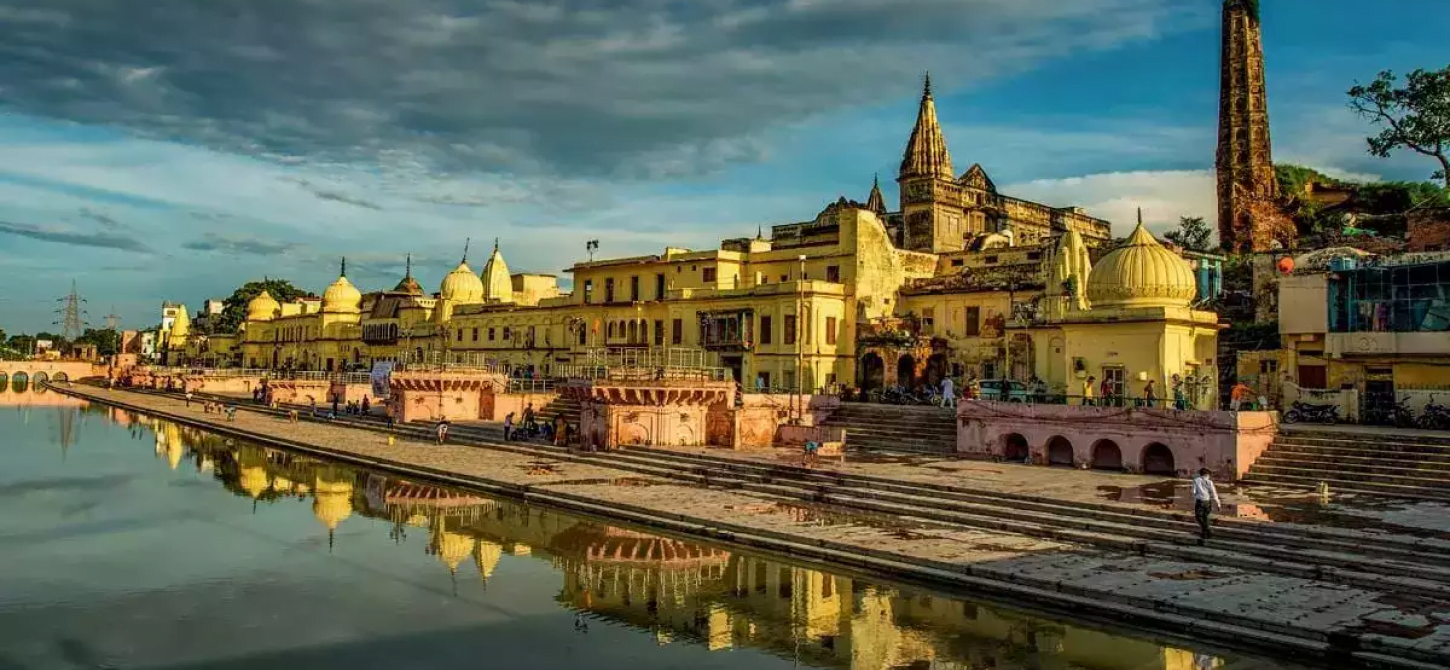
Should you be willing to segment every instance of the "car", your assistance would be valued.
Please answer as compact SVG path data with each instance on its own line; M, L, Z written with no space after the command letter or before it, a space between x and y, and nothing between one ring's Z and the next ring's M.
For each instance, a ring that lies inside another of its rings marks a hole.
M1024 382L994 379L992 380L983 380L979 382L980 398L986 400L1001 400L1005 399L1010 402L1027 402L1031 395L1029 387ZM1008 385L1009 390L1004 394L1004 385Z

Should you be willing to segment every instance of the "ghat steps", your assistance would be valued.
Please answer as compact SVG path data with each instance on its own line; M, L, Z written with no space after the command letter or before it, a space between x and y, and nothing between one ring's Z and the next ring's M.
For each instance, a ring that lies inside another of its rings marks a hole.
M1317 487L1322 481L1334 492L1355 492L1420 499L1450 501L1450 438L1416 433L1377 432L1297 431L1281 433L1272 445L1255 463L1244 479L1245 483L1302 487Z

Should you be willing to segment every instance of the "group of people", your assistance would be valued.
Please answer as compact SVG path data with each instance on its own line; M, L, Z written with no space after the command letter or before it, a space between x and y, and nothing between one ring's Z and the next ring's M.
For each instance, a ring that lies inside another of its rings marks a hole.
M361 401L349 401L341 406L342 413L349 415L363 415L370 414L371 410L371 406L369 397L365 396ZM332 412L329 418L335 418L339 414L340 404L340 397L334 396L332 400Z
M541 438L557 446L568 446L577 434L578 427L569 423L562 414L555 415L551 420L541 420L531 403L528 403L522 413L520 420L516 420L516 414L512 412L507 414L504 421L503 432L505 441L517 440L526 441Z

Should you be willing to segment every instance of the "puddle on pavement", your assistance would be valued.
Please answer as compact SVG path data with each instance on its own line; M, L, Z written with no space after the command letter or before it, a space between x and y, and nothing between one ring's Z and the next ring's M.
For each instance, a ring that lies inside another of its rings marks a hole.
M1180 507L1178 500L1185 497L1178 492L1181 487L1186 494L1184 509L1192 509L1191 498L1191 490L1187 482L1181 484L1177 481L1169 480L1135 487L1097 486L1098 496L1109 501L1129 503L1139 503L1169 509Z

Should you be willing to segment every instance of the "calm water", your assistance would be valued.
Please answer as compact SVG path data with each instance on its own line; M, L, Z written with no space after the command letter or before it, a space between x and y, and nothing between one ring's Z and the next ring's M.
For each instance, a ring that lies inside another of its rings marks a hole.
M1280 668L1288 666L1190 649L937 594L878 585L696 542L684 541L306 458L48 394L0 392L0 670L27 668L399 668L466 667L609 668L961 668L1192 670L1197 667Z

